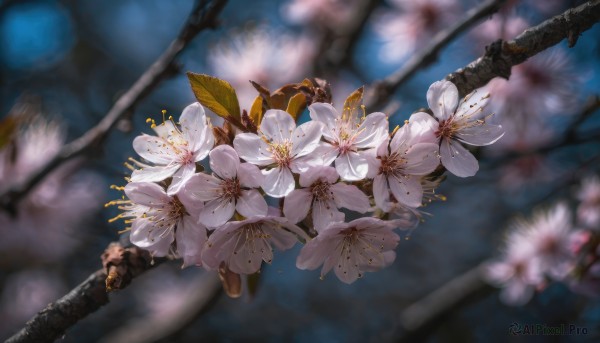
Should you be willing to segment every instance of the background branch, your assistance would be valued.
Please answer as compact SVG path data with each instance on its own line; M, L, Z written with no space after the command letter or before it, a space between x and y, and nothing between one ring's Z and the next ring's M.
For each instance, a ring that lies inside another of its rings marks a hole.
M205 29L216 27L218 22L217 18L228 0L200 0L194 7L178 36L165 51L115 103L109 111L98 124L78 138L63 146L57 155L24 182L9 189L0 195L0 206L9 212L15 214L18 201L22 198L50 173L65 162L90 151L99 146L106 137L111 129L125 116L132 112L136 104L152 91L160 82L177 72L174 62L179 54L199 32Z

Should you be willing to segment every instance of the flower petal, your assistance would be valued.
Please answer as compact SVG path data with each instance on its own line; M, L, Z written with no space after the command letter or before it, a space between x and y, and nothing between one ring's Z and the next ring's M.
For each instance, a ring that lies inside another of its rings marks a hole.
M335 161L335 167L338 173L342 179L350 181L355 181L363 179L366 177L368 170L368 162L366 158L362 156L358 153L351 151L340 155Z
M289 194L295 188L295 183L293 175L291 171L287 168L274 168L269 170L263 170L262 172L265 177L262 187L266 194L272 197L279 198L283 197Z
M240 158L250 163L261 166L264 166L275 162L271 154L268 150L269 149L268 144L263 141L260 137L255 134L249 133L242 133L235 136L233 143L233 145Z
M190 177L194 175L196 170L196 164L192 162L193 163L187 163L182 166L178 171L173 174L171 183L166 192L170 195L178 194Z
M375 176L373 183L373 195L375 200L376 206L385 211L389 211L389 205L390 201L388 184L387 180L385 176L381 174Z
M133 142L133 147L137 154L149 162L162 165L166 165L177 159L177 154L172 145L167 141L159 137L144 134L136 137Z
M262 132L268 140L274 143L281 143L291 138L292 134L296 128L296 124L292 116L288 113L284 111L271 109L266 111L260 126L260 132Z
M314 151L317 147L321 138L323 125L318 122L312 121L303 124L297 127L294 131L292 137L292 141L293 145L291 155L297 157L304 156Z
M457 87L451 82L443 80L435 82L431 85L427 93L427 102L434 114L440 121L445 120L451 117L458 104L459 97Z
M183 136L188 143L190 151L196 151L201 148L201 144L205 143L207 130L205 129L208 127L204 109L198 102L186 106L182 113L179 120ZM212 132L207 132L211 135L212 135Z
M284 216L292 223L297 223L306 217L310 209L312 202L313 197L311 193L308 189L296 189L286 196L285 199L283 209Z
M457 176L462 177L467 177L475 175L479 168L478 162L475 157L458 142L453 140L446 139L442 139L440 147L441 162L448 171Z
M494 143L498 140L503 136L505 132L501 125L492 125L483 123L485 124L478 126L469 127L462 129L455 135L457 139L467 144L477 146L484 146L489 145Z
M298 173L302 173L312 166L329 166L335 159L338 155L338 149L332 145L328 143L324 142L319 142L315 150L307 155L295 158L292 162L291 168L294 172Z
M241 163L238 168L238 172L237 176L240 182L241 186L251 188L256 188L260 187L264 180L264 177L260 170L255 165L248 163Z
M162 181L173 175L182 166L179 164L172 164L165 166L157 166L145 167L141 169L137 169L132 172L131 181L134 182L157 182Z
M207 239L207 233L205 227L195 222L195 220L190 216L184 216L180 222L175 233L175 237L178 255L184 260L183 267L194 265L201 266L202 262L201 255L202 249Z
M330 142L334 142L338 140L339 132L337 132L337 124L340 119L341 121L340 115L331 104L325 103L314 103L308 107L311 119L320 122L324 124L323 130L322 130L324 138Z
M224 224L232 218L235 210L235 203L233 199L217 198L219 199L212 200L206 203L204 207L200 213L199 221L204 225L208 227L216 227L220 226Z
M166 204L170 203L171 199L165 192L163 188L157 184L148 182L131 182L126 185L124 191L127 197L134 203L155 208L164 206Z
M332 223L339 222L343 222L345 218L344 213L340 212L337 208L336 204L333 200L323 201L319 201L315 199L312 209L312 216L314 229L318 232L320 232Z
M299 183L301 187L309 187L319 180L322 180L328 183L332 184L336 182L339 178L337 171L332 167L319 166L315 166L309 168L305 173L300 174Z
M237 174L240 163L238 155L234 149L230 146L226 145L219 145L212 150L209 155L210 159L210 166L213 172L223 179L233 179Z
M357 187L353 185L348 185L340 182L331 186L330 189L333 192L334 200L338 208L342 207L347 209L361 213L367 212L370 207L369 198Z
M237 201L236 208L239 213L240 214L245 217L262 216L266 216L268 208L267 204L263 196L255 189L250 190L243 190L240 197Z
M130 239L131 243L143 249L151 251L154 256L165 256L168 254L171 244L174 240L173 226L158 227L154 225L157 224L145 218L137 218L132 224Z
M368 115L358 129L359 133L354 143L357 148L377 148L388 136L389 128L388 117L384 113L376 112Z
M321 234L305 244L302 248L296 260L296 267L302 270L313 270L318 268L327 258L333 251L334 249L335 240L327 239L321 239Z
M222 181L211 175L203 173L199 173L190 177L184 186L183 193L192 200L200 202L208 201L216 199L220 196L221 192L222 184L221 186Z
M414 175L425 175L431 173L439 166L440 162L438 154L438 145L433 143L417 143L408 150L405 156L406 160L406 164L404 169L407 174Z
M388 180L391 192L398 201L408 206L413 207L417 207L421 206L423 194L423 190L420 181L418 177L410 175L398 177L393 176L389 177Z

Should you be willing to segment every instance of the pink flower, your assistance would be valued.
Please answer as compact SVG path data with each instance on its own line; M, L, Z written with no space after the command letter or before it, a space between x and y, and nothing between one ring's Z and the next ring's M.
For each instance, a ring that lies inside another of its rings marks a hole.
M488 45L498 39L509 40L513 39L529 27L529 23L523 18L515 16L506 17L501 15L495 15L478 26L477 29L472 31L476 40L480 41L482 45Z
M262 183L264 178L257 166L247 163L240 163L238 155L234 149L227 145L219 145L209 153L211 168L215 176L202 173L193 175L184 186L183 192L194 202L206 202L199 215L199 222L209 227L216 227L225 224L233 215L236 210L244 217L263 216L267 215L267 204L265 200L257 189Z
M439 140L441 161L448 171L459 177L466 177L475 175L479 167L476 159L469 151L462 146L460 142L476 146L483 146L492 144L505 135L501 125L493 125L485 123L488 116L481 115L489 97L487 93L479 97L476 91L466 96L459 105L458 89L453 83L446 81L437 81L432 84L427 93L427 102L438 122L432 124L436 136Z
M156 165L154 166L136 163L143 168L133 171L131 178L131 182L157 182L173 176L173 180L169 188L169 194L177 193L185 181L196 172L196 163L204 159L208 154L214 143L214 138L203 108L199 103L194 103L185 108L180 118L180 130L169 121L155 127L158 136L152 136L144 134L135 138L133 144L134 150L144 159Z
M279 110L268 110L263 117L260 128L259 135L251 133L241 133L236 136L233 143L235 149L241 158L250 163L268 168L262 171L265 178L261 186L267 195L278 198L286 196L294 189L295 183L292 172L299 173L306 170L312 162L310 155L317 147L321 136L322 124L314 121L303 124L297 127L293 118L287 112Z
M359 117L356 109L340 115L331 104L323 103L316 103L309 106L310 115L313 120L324 123L323 135L325 142L320 144L318 153L323 159L323 165L330 165L335 159L335 166L338 173L344 180L354 181L364 179L368 171L368 164L365 154L372 153L388 136L389 126L387 116L383 113L379 112Z
M299 237L307 239L307 235L298 227L287 222L286 218L271 215L264 217L254 217L239 221L232 221L216 229L209 237L202 254L202 259L206 267L216 269L223 261L233 273L244 274L253 274L260 270L262 262L271 263L273 256L273 245L280 250L287 250L294 246Z
M296 265L300 269L306 269L313 270L323 265L321 272L322 277L333 268L336 275L342 282L349 284L362 277L364 272L372 272L383 268L391 264L395 259L394 249L398 245L400 237L392 231L397 227L397 221L386 221L375 218L366 217L357 219L348 223L334 223L323 230L303 247L297 259Z
M425 43L430 41L435 34L452 24L453 20L459 15L459 7L456 0L393 0L391 4L399 10L387 10L379 19L375 24L376 33L383 39L384 44L380 54L383 61L390 62L395 62L423 47Z
M131 203L120 208L125 211L120 217L132 219L130 239L133 244L141 248L148 250L155 256L165 256L169 253L172 243L176 241L176 251L184 261L184 266L195 265L201 265L201 251L206 238L206 228L196 221L199 206L185 206L181 201L187 202L183 196L181 200L176 196L169 196L162 187L155 183L143 182L131 182L125 188L125 192Z
M373 193L376 205L385 211L389 211L390 203L390 191L397 201L407 206L415 208L421 206L423 195L423 190L420 179L422 175L427 175L436 169L439 164L438 147L434 142L435 138L430 128L430 121L436 122L430 116L424 113L416 113L411 116L409 122L399 129L389 144L387 140L379 146L375 158L370 158L369 176L374 177L373 186Z
M581 187L577 195L577 197L580 203L577 209L577 216L578 222L589 228L600 230L600 179L596 175L583 180Z
M312 25L322 25L335 30L338 26L343 25L350 19L354 9L357 4L357 0L289 0L282 8L282 14L284 18L293 23Z
M346 184L342 182L338 182L339 176L333 167L316 166L309 169L300 175L299 181L301 188L293 190L290 194L286 196L283 208L283 213L291 222L296 223L305 218L310 210L312 213L312 219L314 228L319 232L331 223L344 221L345 215L337 209L340 208L345 208L362 213L367 212L370 206L368 197L355 186Z

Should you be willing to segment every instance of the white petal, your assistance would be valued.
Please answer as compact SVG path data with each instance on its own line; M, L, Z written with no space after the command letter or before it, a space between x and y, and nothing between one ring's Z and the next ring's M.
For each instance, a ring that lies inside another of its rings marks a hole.
M332 245L330 240L326 240L318 239L321 237L317 235L317 237L306 243L302 248L296 260L296 268L303 270L313 270L319 267L329 255L332 251L331 246Z
M271 109L272 110L267 110L261 122L260 130L268 140L277 143L281 143L291 138L292 134L296 128L296 123L291 115L284 111Z
M359 133L354 143L355 146L359 148L375 148L389 136L389 125L387 116L383 113L377 112L368 115L358 129Z
M172 226L160 227L156 227L154 222L144 218L137 218L132 224L130 239L131 243L141 248L151 251L156 256L165 256L168 254L171 244L174 240L174 231Z
M332 223L339 222L343 222L345 218L345 215L337 209L337 206L333 200L325 201L319 201L315 200L313 204L312 211L312 216L314 229L318 232L322 231L324 229Z
M368 170L368 163L367 159L363 157L359 154L351 151L341 155L335 160L335 167L338 173L342 179L350 181L355 181L363 179L366 177Z
M398 130L392 139L389 146L391 152L397 152L404 151L409 148L412 143L411 138L411 133L410 131L411 127L409 124L405 124ZM380 152L378 148L378 155L381 157Z
M311 193L308 189L296 189L286 196L285 199L283 209L284 216L292 223L296 223L300 221L306 217L309 211L312 201L313 197Z
M182 132L184 137L188 142L191 151L195 151L204 143L203 138L205 140L207 123L204 108L197 102L187 106L182 113L179 120Z
M402 176L398 177L389 177L388 180L391 192L398 201L408 206L413 207L418 207L422 205L423 190L419 178L414 176Z
M425 175L434 171L440 163L438 155L438 145L431 143L419 143L412 146L412 148L408 150L405 156L406 160L405 173L413 175Z
M239 213L240 214L245 217L262 216L266 216L268 208L267 204L263 196L257 190L253 189L251 190L244 190L241 192L241 196L237 201L236 208Z
M200 213L200 217L199 219L202 224L208 227L217 227L222 225L226 223L233 216L235 209L235 202L231 199L226 199L220 198L218 199L212 200L206 203L204 207Z
M338 208L342 207L347 209L361 213L367 212L370 207L369 198L357 187L353 185L348 185L341 182L331 186L331 190L333 194L335 202Z
M210 159L210 166L213 172L223 179L233 179L237 174L240 163L238 155L234 149L230 146L226 145L219 145L212 150L209 155Z
M426 113L422 112L418 112L411 115L409 119L411 139L411 142L415 144L418 143L439 143L439 138L436 137L435 133L439 127L439 122L435 120L432 116Z
M184 260L183 267L194 265L202 266L201 253L207 238L206 228L202 225L198 224L189 216L184 216L182 222L181 220L175 233L175 237L178 255Z
M190 198L195 201L201 201L199 202L209 201L218 198L221 193L221 185L222 181L211 175L203 173L199 173L190 177L184 186L184 193Z
M377 207L378 207L385 211L388 211L388 205L390 201L388 184L385 175L380 174L375 177L373 183L373 194Z
M338 155L338 149L332 145L326 142L319 142L315 150L307 155L295 158L291 163L298 165L305 166L304 168L300 168L297 172L304 172L308 166L329 166L335 159Z
M194 162L199 162L206 158L214 145L214 136L212 132L212 128L207 125L201 135L197 140L200 141L196 145L192 151L193 153L193 158Z
M456 119L467 117L472 119L476 119L484 115L483 108L487 105L490 98L490 93L482 89L477 89L471 93L464 98L461 102L457 110L455 115Z
M317 181L322 180L328 183L333 184L340 178L337 172L334 167L316 166L315 167L311 167L304 173L300 174L299 183L301 187L309 187Z
M279 198L283 197L289 194L295 187L295 183L293 175L288 168L275 168L268 170L264 170L262 171L265 178L262 187L266 194L272 197Z
M255 134L249 133L242 133L235 136L233 143L234 147L240 158L250 163L261 166L267 165L275 162L271 154L268 150L268 145L260 137Z
M314 103L308 107L311 119L320 122L324 124L323 133L324 138L331 142L339 140L338 134L334 133L337 128L337 122L341 119L339 114L331 104L325 103Z
M255 165L248 163L241 163L238 168L238 174L237 176L239 180L241 185L244 187L252 188L256 188L260 187L264 180L264 177L260 170Z
M497 125L483 124L483 125L466 128L461 130L456 134L456 138L461 141L467 144L477 146L484 146L489 145L494 143L501 138L505 134L504 130L501 125Z
M177 172L173 174L172 180L167 191L168 195L173 195L178 193L189 179L189 178L195 174L196 169L196 165L192 162L193 163L188 163L183 165Z
M145 167L141 169L134 170L132 173L131 180L133 182L157 182L162 181L173 175L181 166L180 164L172 164L167 166Z
M159 137L144 134L136 137L133 142L133 147L137 154L146 160L150 162L162 165L166 165L168 164L177 158L177 154L171 144L165 140Z
M377 152L381 148L376 148L365 151L361 154L367 161L368 167L368 171L366 177L370 179L374 178L379 172L381 165L381 159L378 158ZM380 146L384 146L386 151L387 149L388 140L385 140Z
M453 140L442 139L440 147L441 162L448 171L457 176L462 177L474 176L479 168L478 163L475 157L458 142Z
M323 124L318 122L312 121L303 124L297 127L294 131L292 137L292 141L293 145L291 155L297 157L304 156L314 151L317 147L322 134L322 130Z
M171 202L171 198L165 192L163 188L157 184L146 182L131 182L125 186L124 192L131 201L137 204L152 207L160 207Z
M451 82L443 80L435 82L431 85L427 93L427 102L436 117L440 120L445 120L452 116L458 104L459 97L457 87Z

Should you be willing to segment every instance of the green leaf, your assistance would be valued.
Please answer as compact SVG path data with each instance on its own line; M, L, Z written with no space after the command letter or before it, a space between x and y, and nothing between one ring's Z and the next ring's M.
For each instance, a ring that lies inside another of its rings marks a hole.
M288 103L286 111L287 112L297 121L299 117L306 107L306 98L303 93L298 93L291 97Z
M255 99L251 107L249 115L250 118L257 127L259 127L262 120L263 114L263 101L264 103L263 97L260 95L255 98Z
M231 117L238 121L240 120L240 108L236 93L233 87L227 82L218 78L203 74L196 74L188 71L187 75L193 92L199 102L204 106L210 109L218 115L224 118Z

